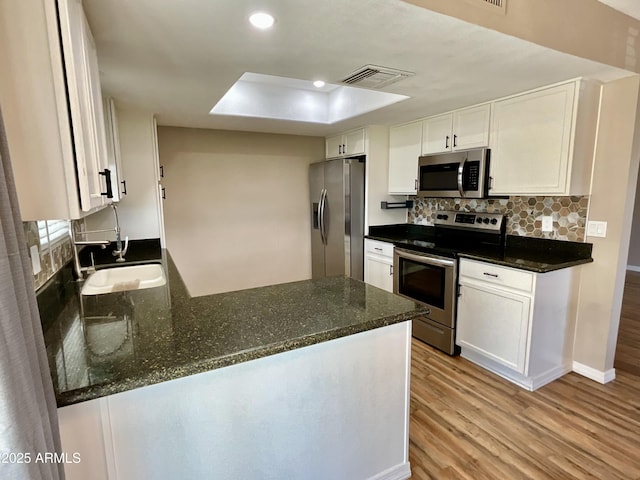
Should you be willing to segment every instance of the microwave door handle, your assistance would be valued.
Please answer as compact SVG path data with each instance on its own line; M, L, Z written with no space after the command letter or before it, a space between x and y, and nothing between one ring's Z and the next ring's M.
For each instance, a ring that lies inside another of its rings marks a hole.
M458 183L458 190L460 194L461 198L465 196L465 193L463 187L463 179L464 171L467 160L465 157L465 160L459 164L458 171L457 181Z

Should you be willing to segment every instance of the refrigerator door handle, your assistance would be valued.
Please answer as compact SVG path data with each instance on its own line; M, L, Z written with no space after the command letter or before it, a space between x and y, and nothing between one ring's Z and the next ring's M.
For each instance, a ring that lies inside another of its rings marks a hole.
M321 192L320 202L319 211L318 209L320 231L323 244L327 246L327 241L325 229L325 210L327 190L323 188Z

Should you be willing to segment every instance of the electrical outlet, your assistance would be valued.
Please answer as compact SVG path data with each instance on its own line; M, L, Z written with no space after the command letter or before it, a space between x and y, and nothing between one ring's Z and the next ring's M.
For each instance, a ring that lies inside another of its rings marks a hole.
M553 229L553 217L551 216L542 216L542 224L541 228L542 232L551 232Z
M607 221L589 221L587 228L587 236L596 237L606 237L607 225Z

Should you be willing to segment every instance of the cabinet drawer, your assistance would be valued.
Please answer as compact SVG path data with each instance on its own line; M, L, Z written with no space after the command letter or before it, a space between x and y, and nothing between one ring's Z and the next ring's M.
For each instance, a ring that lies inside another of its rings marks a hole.
M366 239L365 242L365 246L366 252L391 258L393 257L393 251L394 245L391 243L383 242L374 240Z
M506 267L499 266L488 263L470 260L460 259L460 275L480 280L489 283L523 291L530 292L533 290L534 273L532 273Z

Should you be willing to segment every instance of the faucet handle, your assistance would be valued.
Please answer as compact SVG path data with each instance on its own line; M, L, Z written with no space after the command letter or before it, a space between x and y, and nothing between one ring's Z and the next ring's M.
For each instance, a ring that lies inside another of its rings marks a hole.
M118 257L115 262L124 262L125 260L124 255L126 255L128 249L129 241L128 236L125 237L125 242L124 246L125 247L120 250L114 251L113 254L118 256Z

